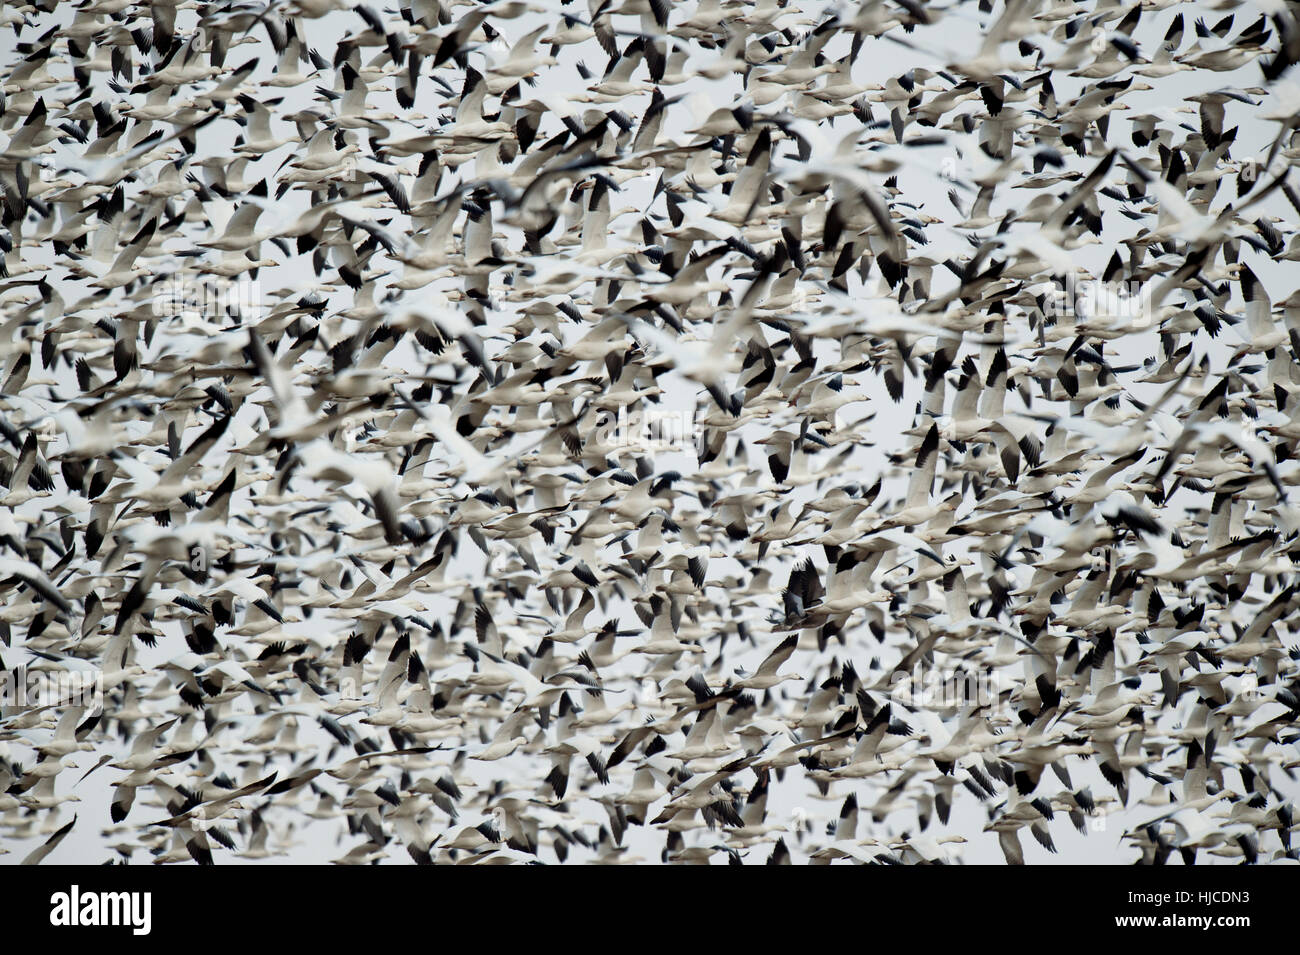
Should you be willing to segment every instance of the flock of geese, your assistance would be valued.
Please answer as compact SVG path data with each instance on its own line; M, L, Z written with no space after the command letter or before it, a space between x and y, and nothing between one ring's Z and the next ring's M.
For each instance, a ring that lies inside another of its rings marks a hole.
M1284 1L1048 0L368 0L5 2L0 137L0 851L9 861L226 862L320 855L338 863L947 863L978 856L1044 862L1077 827L1093 860L1154 863L1294 861L1300 701L1300 292L1300 176L1300 12ZM13 689L90 674L92 698L25 699Z

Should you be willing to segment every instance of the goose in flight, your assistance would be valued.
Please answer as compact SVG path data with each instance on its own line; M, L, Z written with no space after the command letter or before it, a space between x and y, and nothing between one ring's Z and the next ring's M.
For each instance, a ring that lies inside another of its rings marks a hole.
M1290 4L1207 13L1189 3L953 2L406 0L194 5L156 2L15 7L0 19L0 435L0 849L25 862L276 862L854 864L1295 861L1296 556L1300 331L1294 70L1300 26Z

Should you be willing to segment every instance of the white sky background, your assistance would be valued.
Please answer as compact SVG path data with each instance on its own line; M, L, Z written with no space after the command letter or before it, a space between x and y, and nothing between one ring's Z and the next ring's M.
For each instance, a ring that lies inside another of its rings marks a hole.
M913 425L912 412L921 395L921 380L909 376L903 401L896 405L888 399L881 377L865 372L847 384L862 400L841 410L841 421L853 421L872 410L877 415L869 430L876 447L858 452L853 463L862 470L860 476L841 476L840 482L855 480L869 486L894 453L905 453L916 440L901 433ZM944 160L957 158L951 147L931 146L915 150L884 149L881 154L894 155L907 162L898 172L898 185L905 199L945 222L926 229L931 245L919 251L937 258L970 252L963 234L948 226L962 219L945 198L952 184L941 176ZM787 822L799 812L818 830L838 815L839 806L848 792L857 791L865 812L860 834L884 835L917 830L914 811L904 808L891 813L882 825L874 826L868 821L866 808L898 777L892 773L887 783L842 781L832 785L829 798L822 800L799 773L788 773L786 784L774 785L769 803L769 823ZM110 856L107 847L118 841L119 833L108 828L110 785L122 772L104 768L74 790L82 801L65 806L57 817L50 815L47 830L64 824L75 810L79 817L78 826L50 857L49 862L99 862ZM1109 141L1137 153L1130 140L1128 117L1140 113L1183 109L1185 96L1226 87L1244 88L1262 85L1257 61L1233 73L1181 72L1164 78L1144 80L1156 89L1126 94L1123 99L1133 110L1111 115ZM1021 840L1028 863L1055 862L1112 863L1133 861L1135 850L1120 844L1120 836L1134 821L1154 814L1155 810L1142 806L1106 819L1106 828L1082 838L1060 814L1050 827L1060 854L1052 857L1023 832ZM316 863L338 858L361 838L348 835L339 821L301 825L305 820L298 812L275 810L265 813L275 831L291 819L299 823L289 855L277 861ZM698 79L682 87L665 89L670 96L687 91L690 109L671 108L664 138L685 141L690 119L702 120L712 108L730 103L742 93L739 76L716 81ZM929 835L961 835L969 840L965 847L964 861L1001 863L1002 859L994 833L981 833L985 821L984 808L966 793L960 791L948 826L933 821ZM928 58L886 40L868 40L854 67L854 81L861 83L881 83L914 67L940 68L943 64L939 55ZM1279 101L1277 92L1256 109L1233 101L1228 104L1225 127L1238 126L1240 131L1231 154L1237 161L1264 154L1278 127L1258 117ZM571 97L585 86L574 67L580 59L599 77L608 58L593 42L561 49L558 66L547 70L545 84L535 91ZM325 288L310 272L309 256L289 258L281 267L264 269L259 277L262 290L272 290L287 287L320 288L330 296L328 313L352 305L352 291L341 283ZM1145 54L1152 55L1173 16L1182 11L1186 25L1184 51L1195 39L1193 24L1199 15L1213 23L1228 11L1215 10L1215 4L1184 4L1172 9L1146 12L1135 38ZM979 24L988 18L978 14L973 3L931 29L920 28L908 38L920 47L969 49L975 41ZM305 31L304 43L331 60L335 42L346 33L355 33L364 26L354 13L335 13L319 19L299 21ZM1275 262L1243 245L1243 258L1255 270L1275 303L1288 296L1296 287L1297 270ZM518 754L513 760L484 764L469 760L459 769L485 784L518 770L518 782L529 792L545 772L527 768ZM255 55L261 60L250 82L269 77L276 57L260 28L253 34L257 41L236 47L227 54L226 67L236 67ZM866 679L870 657L878 655L886 666L897 657L901 628L894 628L889 643L883 649L866 635L850 639L849 653ZM253 91L256 98L286 97L276 111L282 115L309 106L327 109L326 104L309 102L315 84L336 85L332 73L326 73L298 89ZM694 410L701 394L695 385L674 374L660 378L666 394L659 410ZM450 575L471 581L486 580L501 562L485 568L483 556L464 535L458 560ZM222 119L200 132L198 157L228 154L235 126ZM647 209L654 178L648 177L627 182L611 199L611 208ZM657 830L631 828L625 840L632 853L657 862L664 835ZM1095 796L1111 796L1115 791L1098 776L1091 762L1070 758L1069 764L1076 788L1089 783ZM169 624L157 650L140 650L139 662L149 665L164 661L184 646L177 625ZM1151 334L1125 341L1116 361L1137 363L1158 353L1156 337ZM324 622L318 617L286 629L286 637L309 636L329 642L345 625ZM264 176L271 180L292 147L284 147L249 165L243 178L250 183ZM656 472L673 469L688 473L698 468L693 452L664 452L655 457ZM1074 253L1078 264L1099 274L1115 245L1104 239L1103 244ZM727 666L744 665L752 670L771 647L762 645L737 654L734 641L728 645ZM124 826L129 830L165 814L156 806L150 806L143 791ZM991 215L1000 216L1014 202L1026 200L1039 193L1011 189L1007 183L998 189ZM423 373L424 364L405 343L386 358L388 366ZM509 40L522 36L542 22L530 14L511 21L493 21ZM1061 72L1052 75L1058 103L1073 98L1085 84L1097 81L1068 78ZM1210 353L1214 372L1222 372L1235 342L1233 330L1228 328ZM1113 201L1102 198L1107 227L1129 236L1139 227L1120 216ZM605 822L605 810L588 799L571 799L569 805L576 818ZM443 598L415 595L428 603L427 619L450 613L460 592L451 590ZM449 275L448 279L406 297L403 304L416 304L432 291L454 292L460 288L460 278ZM31 839L4 845L12 854L0 856L0 863L16 862L45 837L35 833ZM441 112L442 96L434 100L427 75L421 82L417 111ZM276 210L287 219L306 208L307 194L293 191ZM1254 210L1281 216L1289 225L1295 218L1279 194ZM710 562L709 577L712 582L741 572L740 566L729 559ZM619 601L605 608L604 617L619 615L624 626L640 626L628 603ZM373 89L369 101L376 110L401 113L394 96ZM485 57L505 58L509 45L502 43L471 53L470 62L480 68ZM490 326L498 328L513 320L512 306L499 295L500 310L488 313ZM636 121L649 101L649 94L627 99L618 106ZM445 172L440 194L458 180L474 176L473 163ZM1254 6L1247 4L1237 8L1233 35L1259 16ZM830 128L833 139L861 126L852 114L836 119ZM833 4L799 1L798 7L814 24ZM473 825L480 820L473 795L467 792L460 825ZM700 830L686 835L687 845L704 845L721 840L721 834ZM0 31L0 64L13 63L11 30ZM299 739L312 743L323 738L311 719L302 719ZM237 423L249 428L258 428L257 405L248 402ZM611 225L615 234L625 234L634 229L639 215L629 213ZM848 52L848 39L839 36L824 50L830 61ZM801 651L791 661L788 668L808 674L814 655ZM301 476L294 481L294 489L305 496L332 494L327 488L315 489ZM1235 182L1226 181L1214 203L1215 208L1235 198ZM934 294L941 294L951 286L945 269L935 268ZM550 117L535 140L540 143L560 129L559 119ZM386 658L390 637L370 653L369 662L377 666ZM765 481L768 476L759 447L750 446L751 465L760 468ZM1300 98L1292 69L1291 80L1280 84L1294 105ZM1098 157L1067 158L1072 168L1088 171ZM511 251L522 248L518 235L497 224ZM763 862L770 850L766 845L747 852L746 862ZM38 27L25 30L21 39L30 41L56 20L48 17ZM1150 783L1135 782L1130 807L1142 800ZM1134 397L1147 398L1164 386L1130 387ZM407 861L407 854L396 840L389 846L393 861ZM98 753L81 753L77 759L82 771L93 764ZM900 472L890 470L893 482L885 495L901 493ZM1 652L10 666L20 662L18 646ZM607 793L625 790L630 773L617 777ZM588 770L575 761L571 793ZM293 125L279 120L272 128L279 135L292 135ZM1200 127L1195 104L1182 119L1194 128ZM69 770L60 778L59 791L63 791L80 772ZM216 854L219 864L239 861L233 853L221 849ZM393 126L393 138L417 134L416 128ZM155 356L169 345L160 335L147 354ZM261 255L283 260L283 254L266 242ZM178 19L178 29L192 24L193 13L183 10ZM459 71L444 69L442 74L459 90ZM586 330L569 324L564 327L570 342ZM777 23L803 28L793 11ZM70 303L84 293L83 289L60 289ZM803 685L787 684L776 692L803 694ZM693 4L676 4L672 23L687 15L678 9L691 9ZM648 209L652 214L665 215L662 196ZM850 287L858 294L874 294L875 288L860 290L855 276ZM617 18L616 25L636 27L637 18ZM1059 787L1045 775L1044 792L1055 792ZM1241 301L1235 297L1228 310L1240 315ZM410 157L405 166L413 174L419 157ZM611 706L626 699L628 694L611 694ZM72 10L61 7L57 19L70 19ZM448 754L434 754L434 765L447 762ZM782 143L776 154L792 153L793 146ZM365 49L362 60L369 61L379 49ZM528 610L550 614L549 608L531 604ZM784 571L796 561L785 559L779 583L784 583ZM972 202L976 191L963 192L963 203ZM884 120L888 114L876 104L875 117ZM208 457L209 468L221 456L218 450ZM133 862L148 861L146 853L136 852ZM909 134L934 131L912 125ZM1184 712L1195 696L1189 694L1183 697ZM1045 410L1041 398L1036 395L1035 411ZM401 271L395 270L380 286L396 279ZM798 842L787 837L799 861ZM576 846L572 858L583 859L584 852ZM505 342L489 342L489 354ZM1190 495L1185 495L1184 504L1200 504ZM1008 396L1009 407L1020 401L1013 393ZM1049 43L1045 62L1051 63L1053 50ZM178 250L187 247L184 241L168 245ZM801 498L812 496L811 488L803 488ZM70 374L60 373L60 381L72 381ZM46 92L47 98L71 87ZM543 849L543 860L552 861L549 851ZM983 109L977 101L965 109ZM581 4L574 4L577 13L585 13ZM1026 581L1030 568L1020 568ZM143 96L131 96L132 101L143 102ZM985 805L991 807L1001 800L1001 796ZM1200 854L1202 863L1210 860L1206 853ZM1134 376L1123 376L1126 387ZM219 208L212 210L214 221L220 213ZM1141 224L1154 225L1154 216ZM1198 335L1198 348L1207 339ZM238 707L246 712L247 698ZM323 277L335 277L332 268ZM769 329L768 340L777 338ZM616 549L607 553L613 561ZM104 74L95 74L102 84ZM305 807L315 800L308 796ZM879 275L873 271L872 285ZM726 861L721 854L714 861ZM229 437L220 450L229 446Z

